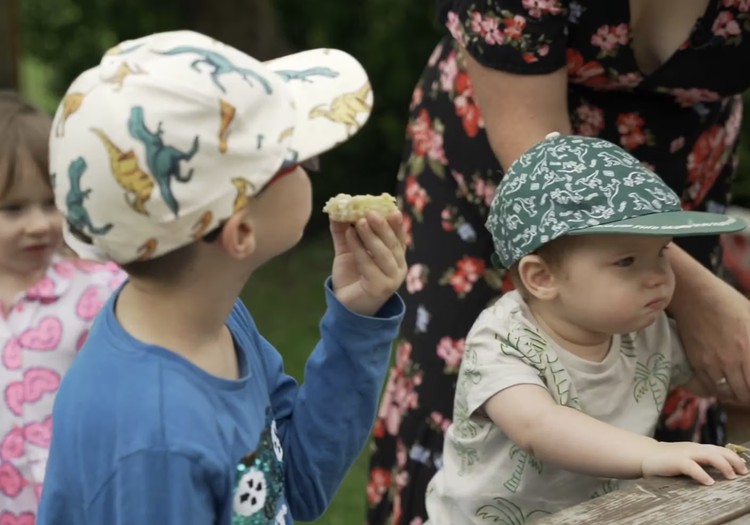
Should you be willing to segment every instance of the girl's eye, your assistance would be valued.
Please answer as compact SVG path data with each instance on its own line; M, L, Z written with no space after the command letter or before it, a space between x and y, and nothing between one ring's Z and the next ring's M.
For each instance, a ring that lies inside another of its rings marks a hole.
M615 266L620 267L627 267L632 266L635 260L634 257L627 257L614 262Z
M0 205L0 212L7 214L17 214L23 211L23 206L19 205L12 204L8 204L6 205Z

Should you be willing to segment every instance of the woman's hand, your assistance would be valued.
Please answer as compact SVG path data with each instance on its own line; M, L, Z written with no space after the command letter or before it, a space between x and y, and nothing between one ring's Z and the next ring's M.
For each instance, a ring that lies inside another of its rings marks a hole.
M687 356L695 371L697 377L706 390L724 399L737 399L744 403L750 403L750 301L741 294L701 265L680 248L674 246L668 251L676 278L676 290L668 311L675 319Z

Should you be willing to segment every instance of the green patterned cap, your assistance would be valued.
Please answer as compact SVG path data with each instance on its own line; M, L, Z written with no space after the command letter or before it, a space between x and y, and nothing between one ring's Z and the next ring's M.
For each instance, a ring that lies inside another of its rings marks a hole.
M742 230L746 225L739 219L720 214L682 210L679 198L660 177L645 167L634 157L610 142L595 138L550 133L546 139L530 149L509 167L492 204L486 227L492 235L495 249L492 260L495 264L506 268L551 241L564 235L621 234L680 236L715 234Z

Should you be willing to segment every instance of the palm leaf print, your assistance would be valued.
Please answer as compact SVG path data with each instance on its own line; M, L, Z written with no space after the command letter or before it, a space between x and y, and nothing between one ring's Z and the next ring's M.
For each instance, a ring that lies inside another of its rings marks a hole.
M528 514L524 514L523 510L514 503L506 499L497 497L492 500L493 504L487 504L480 507L475 511L475 516L485 521L501 525L523 525L529 519L538 514L548 515L548 512L540 510L533 511Z
M634 397L636 402L640 402L644 397L650 393L657 409L660 410L666 396L670 378L670 363L663 354L659 353L651 355L646 363L640 362L636 364L634 391Z
M538 474L542 474L543 463L533 456L514 444L509 453L510 458L515 461L515 467L511 479L505 482L503 486L512 493L516 493L523 478L524 472L527 466L533 468Z
M473 438L477 435L479 427L470 419L470 415L467 404L464 400L457 397L456 403L454 409L454 416L453 425L456 435L463 438Z
M460 466L458 475L462 476L466 474L468 469L473 465L478 462L479 458L477 450L472 447L467 447L460 443L456 443L455 447L455 451L460 460Z

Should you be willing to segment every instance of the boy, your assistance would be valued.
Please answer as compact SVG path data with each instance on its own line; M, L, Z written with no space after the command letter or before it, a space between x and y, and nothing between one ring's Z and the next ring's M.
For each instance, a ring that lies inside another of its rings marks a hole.
M310 181L299 164L349 138L365 121L370 109L368 76L353 58L337 50L314 50L263 63L204 35L183 31L157 34L121 44L107 53L99 66L82 74L70 87L55 117L50 160L57 199L73 235L124 267L130 278L104 307L77 361L63 381L54 412L53 442L38 524L45 525L287 524L321 515L369 434L392 343L404 310L396 291L405 276L405 234L399 213L384 218L372 213L355 224L331 223L335 254L332 275L325 285L327 311L321 322L322 337L308 361L303 387L283 372L282 357L261 335L237 296L254 270L299 242L311 211Z
M674 276L664 255L674 236L715 234L743 229L743 223L723 215L682 211L678 197L654 174L617 146L599 139L551 134L511 165L494 199L486 226L493 236L496 263L510 270L518 291L506 294L481 314L467 337L466 352L458 377L453 422L446 435L443 468L432 478L426 499L430 524L523 523L616 489L618 479L685 474L706 485L714 481L699 465L714 465L728 479L748 472L742 460L733 452L720 447L690 443L660 443L651 438L670 384L686 384L692 375L676 334L665 313L674 289Z

